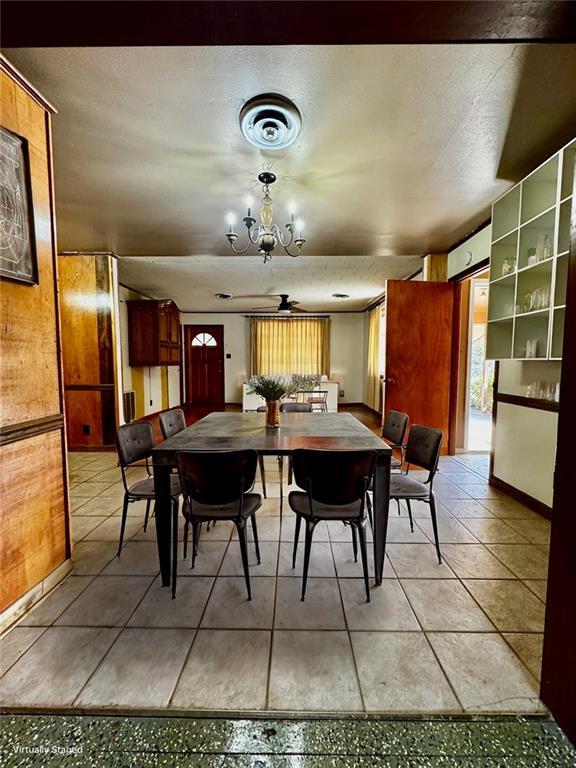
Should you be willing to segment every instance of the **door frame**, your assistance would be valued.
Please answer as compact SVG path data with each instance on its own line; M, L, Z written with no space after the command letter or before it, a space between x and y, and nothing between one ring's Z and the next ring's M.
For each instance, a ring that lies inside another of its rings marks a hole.
M222 339L222 369L220 379L221 400L215 400L211 405L225 405L225 351L224 328L224 324L213 324L191 323L184 326L183 340L184 346L183 388L183 402L192 405L202 405L192 403L189 399L189 369L191 362L189 349L193 334L191 330L201 328L206 332L212 333L215 328Z
M576 389L576 206L572 205L568 274L560 390L556 464L555 469L550 548L540 695L569 739L576 744L576 706L574 702L574 691L576 687L576 666L573 655L574 642L576 637L576 601L569 599L570 589L576 582L576 516L574 510L573 476L574 468L574 429L576 425L576 401L573 394ZM576 192L576 168L572 193Z
M489 257L480 261L472 267L450 278L448 282L453 283L455 288L452 336L452 349L450 391L450 400L448 454L453 456L461 449L458 443L466 437L465 421L467 417L466 405L467 401L468 364L470 340L471 285L471 280L489 269Z

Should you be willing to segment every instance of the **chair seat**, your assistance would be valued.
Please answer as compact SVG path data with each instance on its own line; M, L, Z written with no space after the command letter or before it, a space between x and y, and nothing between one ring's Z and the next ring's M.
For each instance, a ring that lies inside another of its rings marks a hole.
M391 469L400 469L402 465L402 461L396 457L392 455L391 462ZM373 477L372 479L371 477L370 482L368 489L369 491L373 491Z
M399 498L420 499L427 500L430 496L430 487L427 485L406 474L395 474L390 476L390 498Z
M314 508L315 518L330 520L338 520L357 519L360 513L361 501L358 501L351 504L339 506L331 506L323 504L319 502L314 502ZM300 491L290 491L288 499L291 508L296 514L306 518L311 518L310 507L307 493Z
M230 503L221 505L208 505L200 503L196 501L191 501L190 504L186 503L183 512L188 519L196 518L225 519L235 519L238 515L238 502L234 501ZM252 493L245 493L242 513L242 517L246 518L252 515L261 507L262 499L260 494Z
M152 499L155 497L154 484L154 479L151 477L135 483L134 485L130 486L128 492L130 496L146 499ZM171 476L170 481L170 493L173 498L181 494L181 490L180 481L178 476Z

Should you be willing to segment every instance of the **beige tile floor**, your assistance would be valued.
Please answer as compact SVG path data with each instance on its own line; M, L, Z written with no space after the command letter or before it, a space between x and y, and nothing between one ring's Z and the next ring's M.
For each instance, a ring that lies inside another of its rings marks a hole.
M268 498L257 515L263 562L258 566L250 546L253 600L247 603L238 543L230 524L221 522L202 536L196 569L180 559L177 600L159 584L154 522L143 532L144 504L131 504L122 557L115 557L123 494L114 454L70 454L74 572L1 639L1 700L7 706L253 711L447 712L506 711L521 713L544 709L538 698L546 585L549 523L487 485L487 457L475 455L442 458L436 488L444 564L437 564L428 507L414 503L415 531L411 533L405 508L399 517L392 506L383 585L372 590L372 603L366 604L360 564L353 561L350 531L339 523L321 524L316 530L306 602L300 602L302 550L295 571L290 568L294 518L286 504L281 519L278 480L273 459L268 462ZM131 481L141 478L143 469L130 469Z

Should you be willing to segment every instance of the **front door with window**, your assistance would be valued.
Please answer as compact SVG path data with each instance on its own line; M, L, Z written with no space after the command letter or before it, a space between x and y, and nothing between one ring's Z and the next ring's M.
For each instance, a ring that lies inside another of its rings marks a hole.
M195 405L220 405L224 403L224 355L223 326L213 325L190 325L185 327L185 360L186 402Z

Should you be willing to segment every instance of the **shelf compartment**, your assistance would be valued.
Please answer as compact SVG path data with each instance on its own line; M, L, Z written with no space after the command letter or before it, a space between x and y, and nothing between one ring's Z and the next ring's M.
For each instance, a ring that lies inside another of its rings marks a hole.
M492 222L492 239L496 240L512 231L518 227L519 223L520 193L520 185L517 185L493 205Z
M554 297L554 306L564 305L566 302L567 289L568 269L569 257L567 253L566 255L560 256L556 261L556 271Z
M524 314L548 309L552 300L551 287L552 271L553 259L548 261L538 264L522 272L518 273L516 299L515 313L518 317ZM535 297L530 298L529 296L540 289L546 293L544 297L545 303L538 305Z
M561 253L569 251L570 243L570 223L572 200L568 199L563 202L560 206L558 240L558 247L557 252Z
M576 155L576 140L563 150L563 155L562 170L561 193L560 199L564 199L573 194L574 170Z
M522 183L521 223L527 222L555 205L557 191L558 169L558 154L525 179Z
M548 310L526 316L517 317L515 321L513 352L514 359L546 359L547 356L549 324L550 314Z
M516 278L514 274L489 285L488 320L497 320L501 318L510 317L514 314Z
M521 269L530 265L530 259L544 260L553 256L554 237L555 211L551 210L520 228L520 237L517 268Z
M512 275L516 271L517 261L518 232L516 231L501 239L496 243L492 245L490 263L490 281L497 280L505 276L503 271L505 263L513 264L513 270L507 274Z
M565 313L565 308L559 308L554 310L553 315L552 341L551 344L551 358L555 358L559 359L562 357Z
M511 318L490 323L487 338L486 355L486 359L493 360L510 359L512 356L512 347L514 322Z

